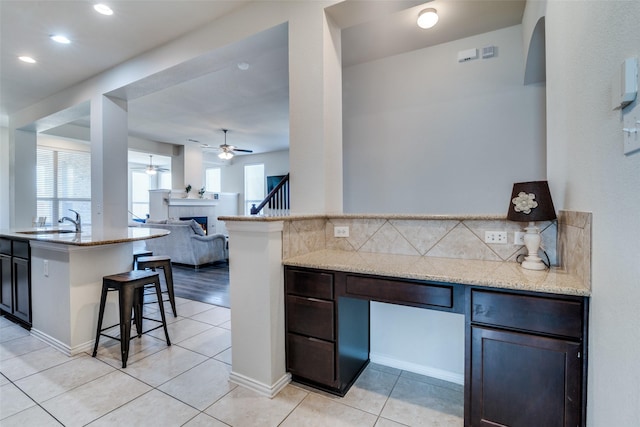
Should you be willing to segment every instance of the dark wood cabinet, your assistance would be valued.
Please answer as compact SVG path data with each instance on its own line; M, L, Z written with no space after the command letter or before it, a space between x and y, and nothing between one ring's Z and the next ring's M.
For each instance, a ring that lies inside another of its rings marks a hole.
M12 261L10 255L0 254L0 274L1 278L0 295L0 309L9 313L12 313L13 301L13 292L12 269Z
M584 394L586 380L585 345L587 304L585 298L554 295L529 294L469 289L470 319L467 334L465 421L466 426L501 426L524 427L545 426L572 427L584 425Z
M312 269L285 266L286 349L288 370L295 380L343 396L368 362L369 342L369 301L379 301L464 314L466 319L465 348L465 426L508 426L513 427L544 426L574 427L585 425L586 405L586 363L588 312L588 298L584 297L520 291Z
M357 301L347 298L338 298L336 292L336 277L334 273L287 268L285 273L286 313L286 357L287 369L296 381L308 384L342 396L348 389L368 362L369 305L367 301ZM341 324L337 323L339 318L344 320ZM350 315L353 321L347 321Z
M29 241L0 238L0 275L1 279L0 290L0 309L7 315L19 321L26 326L30 328L32 322L31 309L31 282L30 259L30 250Z

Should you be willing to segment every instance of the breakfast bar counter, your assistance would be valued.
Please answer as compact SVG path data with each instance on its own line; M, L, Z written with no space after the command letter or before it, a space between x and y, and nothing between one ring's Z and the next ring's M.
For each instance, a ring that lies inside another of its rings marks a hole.
M100 230L87 227L80 234L69 228L38 228L22 230L0 230L0 239L3 248L10 247L11 255L1 255L16 258L13 254L17 248L23 255L25 266L20 283L28 283L21 288L27 290L20 301L13 298L15 307L22 308L15 314L31 320L31 334L43 340L68 355L74 355L90 349L94 343L103 276L131 271L133 263L133 242L163 236L170 233L166 230L129 227L112 230ZM108 299L105 314L105 324L115 324L118 320L118 304L115 296ZM25 295L30 296L30 304L25 304Z
M164 236L170 233L169 231L160 229L152 229L140 227L127 227L123 229L113 230L95 230L89 227L85 228L83 232L77 233L72 228L54 227L49 227L45 228L37 228L13 230L0 230L0 237L4 237L35 241L78 246L96 246L131 242Z

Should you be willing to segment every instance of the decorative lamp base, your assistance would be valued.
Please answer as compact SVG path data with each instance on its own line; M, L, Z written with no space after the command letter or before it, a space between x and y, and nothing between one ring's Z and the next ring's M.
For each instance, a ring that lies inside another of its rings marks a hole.
M534 257L528 256L527 256L521 265L522 267L523 268L531 270L543 270L547 269L547 267L542 261L539 257L535 257L536 259L530 259Z
M530 222L527 228L525 228L526 232L524 238L525 247L527 247L528 253L521 265L523 268L531 270L545 270L547 267L537 255L540 246L541 240L539 229L534 222Z

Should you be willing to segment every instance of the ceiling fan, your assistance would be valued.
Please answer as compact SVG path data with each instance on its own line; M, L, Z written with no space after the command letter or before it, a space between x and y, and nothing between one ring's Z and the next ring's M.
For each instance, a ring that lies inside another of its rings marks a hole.
M168 169L159 167L158 166L154 166L152 160L152 155L149 155L150 159L149 165L145 168L145 172L149 175L154 175L158 173L156 172L163 172L168 171Z
M220 152L218 155L219 158L225 160L229 160L238 152L252 153L252 150L238 148L232 145L228 145L226 139L228 129L222 129L225 135L225 140L224 144L220 145L219 150L220 148Z

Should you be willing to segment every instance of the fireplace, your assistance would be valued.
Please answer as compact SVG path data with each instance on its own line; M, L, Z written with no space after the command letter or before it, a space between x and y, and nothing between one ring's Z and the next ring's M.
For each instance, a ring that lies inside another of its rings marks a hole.
M206 216L191 216L189 217L181 217L178 219L183 220L190 220L192 219L196 221L201 227L204 231L205 234L208 234L208 217Z

